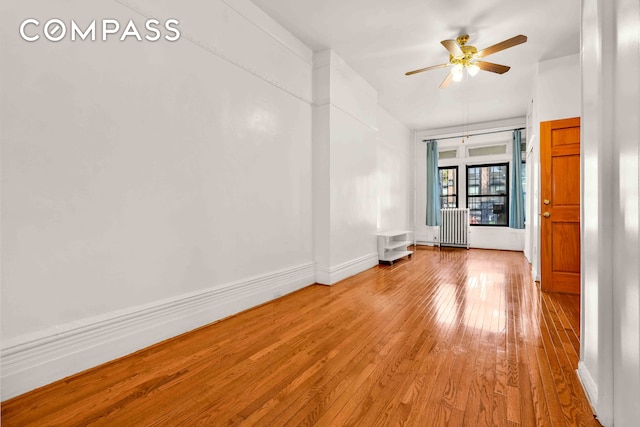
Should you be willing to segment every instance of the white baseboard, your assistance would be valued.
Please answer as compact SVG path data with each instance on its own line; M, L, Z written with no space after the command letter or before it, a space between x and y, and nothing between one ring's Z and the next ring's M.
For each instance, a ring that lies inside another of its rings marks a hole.
M423 246L432 246L430 247L438 246L439 244L438 242L432 241L422 241L418 240L417 242L416 240L416 245Z
M3 401L55 381L128 354L263 303L280 296L300 289L314 283L315 263L310 263L185 295L150 304L86 319L35 334L19 337L3 343L1 351L2 376L1 380L1 397Z
M532 263L531 273L533 281L540 281L540 276L538 272Z
M377 252L375 252L332 267L316 266L316 282L325 285L332 285L338 282L368 269L378 264L379 261Z
M598 387L586 366L581 360L578 364L577 375L580 381L589 401L594 412L597 416L596 409L598 406Z
M421 226L419 230L414 231L415 243L428 246L437 246L440 234L440 226Z

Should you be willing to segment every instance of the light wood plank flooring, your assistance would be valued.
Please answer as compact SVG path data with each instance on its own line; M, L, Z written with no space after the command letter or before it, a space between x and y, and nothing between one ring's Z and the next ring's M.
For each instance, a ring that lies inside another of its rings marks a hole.
M529 267L521 253L479 250L419 248L412 258L389 266L381 265L330 287L315 285L256 308L2 403L2 426L89 425L128 426L170 425L317 426L459 426L463 425L532 426L598 426L576 376L579 348L579 297L541 293L530 279Z

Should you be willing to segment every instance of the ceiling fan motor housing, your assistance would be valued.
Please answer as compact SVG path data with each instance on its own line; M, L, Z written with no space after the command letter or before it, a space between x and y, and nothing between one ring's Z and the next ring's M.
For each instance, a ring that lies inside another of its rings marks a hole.
M457 56L457 57L450 53L450 63L454 65L460 64L465 67L470 65L472 60L476 56L477 52L477 48L474 46L467 46L466 43L469 37L468 35L458 36L457 41L463 53L463 56Z

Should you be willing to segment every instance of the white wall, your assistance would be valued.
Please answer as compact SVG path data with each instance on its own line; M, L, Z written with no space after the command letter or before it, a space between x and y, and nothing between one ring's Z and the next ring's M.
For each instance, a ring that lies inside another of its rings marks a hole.
M533 90L532 102L529 108L528 127L531 133L528 138L527 165L528 188L526 193L532 195L529 199L529 208L527 212L528 224L526 232L529 233L526 239L529 244L527 252L528 258L532 265L532 274L535 280L540 280L540 144L539 135L541 122L576 117L580 117L580 54L576 54L544 61L539 63Z
M516 118L487 123L476 124L463 127L428 130L417 132L416 137L416 158L415 162L416 172L416 223L415 228L416 239L419 243L429 245L437 244L439 236L439 227L426 226L426 143L422 140L431 139L438 139L438 150L457 150L457 159L441 159L438 166L458 166L458 198L460 207L466 207L466 166L476 164L499 163L509 163L511 172L511 159L512 129L525 126L524 118ZM518 230L507 227L494 227L472 226L470 234L470 246L476 248L522 251L524 247L524 230ZM473 147L490 146L499 144L506 144L507 150L505 154L488 156L468 157L466 153L468 148ZM462 139L444 139L451 136L458 135L490 132L500 131L502 132L472 136L462 143ZM527 137L524 130L523 138Z
M580 54L575 54L540 62L538 66L537 81L537 118L539 122L575 117L580 116Z
M377 231L392 230L412 230L413 200L413 161L411 149L412 145L411 132L385 110L379 106L377 118L378 131L376 136L378 183L377 197L378 203L378 214Z
M640 257L639 229L640 219L639 209L640 81L640 4L634 0L582 0L582 201L582 305L580 377L602 424L606 426L636 426L640 415L638 400L640 393L640 286L638 261Z
M134 19L142 29L146 18L117 2L48 1L2 4L2 196L2 389L4 399L315 282L312 246L311 116L312 52L246 0L199 3L137 2L143 13L161 19L178 18L183 36L178 42L47 42L27 43L18 36L18 25L36 10L41 21L53 17L85 23L101 18ZM371 137L371 154L364 158L362 178L345 182L368 195L362 208L371 211L361 226L374 242L376 207L372 196L375 179L375 139ZM358 253L375 251L371 244L363 244Z
M314 149L313 169L314 189L318 191L314 196L314 227L316 239L314 246L317 264L317 282L329 285L377 264L376 234L377 226L377 184L378 176L376 152L376 140L378 105L377 92L340 58L335 52L329 50L314 54L314 118L313 141Z

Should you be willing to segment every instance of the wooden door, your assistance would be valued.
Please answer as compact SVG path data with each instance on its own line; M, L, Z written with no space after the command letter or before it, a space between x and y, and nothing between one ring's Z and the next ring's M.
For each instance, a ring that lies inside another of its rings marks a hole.
M579 294L580 290L580 117L540 123L541 171L541 288L546 291Z

